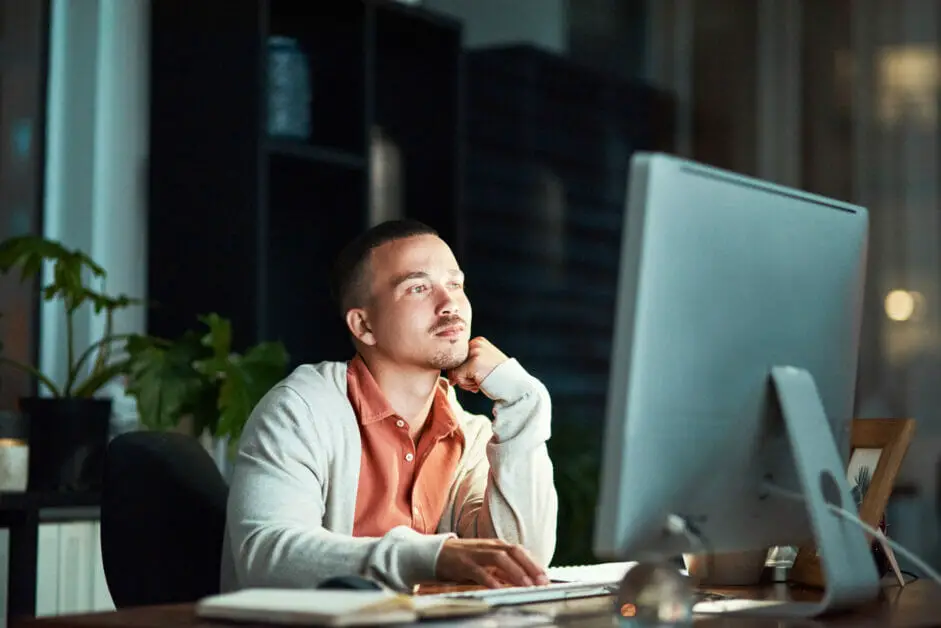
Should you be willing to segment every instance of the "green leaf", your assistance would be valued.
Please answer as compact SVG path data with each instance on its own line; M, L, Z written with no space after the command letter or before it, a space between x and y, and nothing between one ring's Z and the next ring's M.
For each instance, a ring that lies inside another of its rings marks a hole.
M121 375L127 374L131 364L130 360L123 360L106 365L103 369L94 373L80 385L76 386L72 392L71 396L77 398L89 398L94 396L96 392L113 379Z
M243 356L233 356L227 365L219 396L219 424L216 432L216 436L229 436L232 441L238 439L252 411L264 395L284 377L288 359L287 353L282 343L262 343L252 348Z
M126 348L130 363L127 392L136 398L141 421L145 426L156 429L176 426L183 417L199 406L200 396L206 385L203 376L192 366L204 353L196 335L191 333L166 347L149 338L136 336L129 339Z
M203 345L211 349L213 357L220 359L227 359L231 351L231 341L232 337L231 328L231 322L215 313L211 313L207 315L199 317L199 320L209 327L209 331L202 339Z
M19 268L22 281L33 279L41 274L44 262L50 262L53 267L53 280L51 284L42 288L42 295L45 300L62 299L68 312L74 312L87 298L83 274L87 271L94 277L102 278L106 276L105 270L80 250L70 250L57 241L49 240L37 235L24 235L0 241L0 273L6 274L15 268Z
M59 272L80 277L81 269L86 268L96 277L105 277L105 270L80 250L69 250L59 242L36 235L24 235L7 239L0 243L0 273L7 273L15 267L19 267L21 271L21 278L25 280L38 276L42 270L43 262L48 261L61 265Z
M90 302L95 313L98 314L104 311L112 311L143 303L142 300L133 298L123 294L113 297L97 292L91 290L85 289L85 299Z

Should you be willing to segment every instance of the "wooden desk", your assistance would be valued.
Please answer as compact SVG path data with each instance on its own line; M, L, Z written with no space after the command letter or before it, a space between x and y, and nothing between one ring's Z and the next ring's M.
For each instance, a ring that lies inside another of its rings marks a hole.
M772 619L766 620L728 617L700 618L695 622L697 626L722 626L760 628L801 628L817 626L834 626L860 628L919 628L929 626L938 626L941 621L941 586L921 579L901 589L897 585L886 587L880 600L863 609L823 621L784 622ZM39 619L24 619L12 623L17 628L152 628L178 627L199 628L249 628L262 626L258 624L230 624L214 621L201 621L195 617L193 604L143 607L112 612ZM528 605L524 608L546 613L554 618L553 625L561 627L610 628L617 626L611 614L611 599L606 597ZM756 597L777 597L779 590L752 591ZM814 593L798 591L789 592L792 597L807 599ZM744 591L735 591L735 595L746 596Z

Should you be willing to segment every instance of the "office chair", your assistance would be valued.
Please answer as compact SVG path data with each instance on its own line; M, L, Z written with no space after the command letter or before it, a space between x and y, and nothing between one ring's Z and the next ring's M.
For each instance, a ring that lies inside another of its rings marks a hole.
M106 581L116 608L146 605L193 602L205 596L219 592L219 576L228 487L212 458L196 439L182 434L140 431L123 434L113 439L107 449L101 509L101 548Z

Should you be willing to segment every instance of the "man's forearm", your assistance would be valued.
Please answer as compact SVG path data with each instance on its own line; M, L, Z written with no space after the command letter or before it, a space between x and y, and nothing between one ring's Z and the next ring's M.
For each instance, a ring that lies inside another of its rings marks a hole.
M490 528L484 536L491 536L522 545L544 566L549 566L555 549L558 506L557 496L553 482L552 466L543 444L542 451L534 451L519 457L511 450L500 450L498 445L492 444L487 448L491 468L486 494L485 506L478 523Z
M406 590L417 582L432 580L435 574L435 563L440 549L448 535L423 536L405 527L395 528L381 538L358 538L331 532L322 528L307 528L269 523L259 526L242 523L231 527L236 573L241 587L310 588L333 576L363 575L372 577L395 589Z
M493 436L485 446L486 457L481 457L463 480L455 502L457 506L453 524L462 536L493 537L523 545L544 565L549 565L555 548L558 504L554 483L552 464L545 444L551 434L551 401L545 387L513 360L498 367L484 383L484 391L494 402Z

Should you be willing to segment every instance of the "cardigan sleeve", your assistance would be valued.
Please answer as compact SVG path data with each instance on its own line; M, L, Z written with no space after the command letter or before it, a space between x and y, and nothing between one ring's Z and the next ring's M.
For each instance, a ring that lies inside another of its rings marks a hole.
M469 442L464 467L456 479L449 508L445 509L439 531L452 531L463 537L496 538L524 546L542 566L549 566L555 549L558 502L553 477L553 468L546 445L551 433L551 400L543 384L527 373L514 358L497 367L482 383L481 389L494 403L494 419L491 427L484 418L478 417L479 430Z

